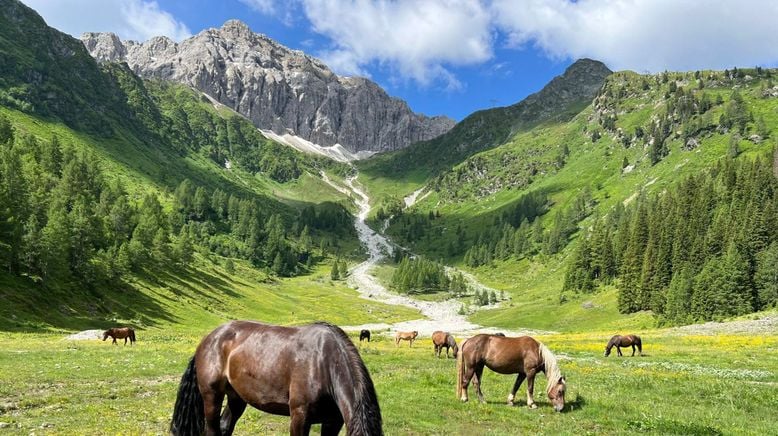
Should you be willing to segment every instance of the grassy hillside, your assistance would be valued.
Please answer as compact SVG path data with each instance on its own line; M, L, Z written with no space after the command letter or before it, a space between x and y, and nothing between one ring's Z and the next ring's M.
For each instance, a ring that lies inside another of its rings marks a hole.
M142 326L177 325L193 321L215 323L238 317L257 318L284 323L325 319L342 324L412 317L413 312L372 304L353 303L356 293L323 277L332 257L362 256L350 217L351 200L319 179L321 169L333 174L345 174L346 166L304 154L264 138L250 122L239 115L214 106L206 97L184 86L140 80L124 64L97 65L79 41L48 27L35 12L16 1L3 0L0 15L0 164L0 246L2 314L0 329L13 330L98 328L119 322ZM353 310L335 311L345 305Z
M416 252L469 267L488 284L511 293L514 298L506 307L476 314L475 321L509 327L531 327L569 330L595 327L642 326L650 323L650 314L619 315L615 305L618 291L611 285L592 295L569 294L560 305L560 293L568 259L582 230L590 227L596 217L606 216L616 205L628 205L642 194L662 193L669 187L724 160L736 143L738 160L748 161L758 156L768 157L774 146L775 128L778 124L778 99L773 97L772 70L737 70L730 72L673 73L647 76L626 72L611 75L593 103L569 120L550 120L515 134L501 146L477 154L432 178L420 176L393 184L392 178L374 178L368 168L383 165L381 160L366 165L367 173L363 181L372 191L398 197L425 185L431 192L424 200L393 221L387 233ZM521 235L527 242L526 254L491 257L488 262L469 262L468 249L481 243L492 255L506 224L518 231L523 200L530 194L546 200L540 218ZM741 100L739 114L733 99ZM551 237L557 239L554 247L548 246ZM431 219L431 212L441 216Z

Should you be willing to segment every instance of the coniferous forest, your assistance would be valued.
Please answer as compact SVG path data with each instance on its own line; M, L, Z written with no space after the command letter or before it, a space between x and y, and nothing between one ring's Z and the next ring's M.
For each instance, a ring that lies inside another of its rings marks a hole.
M0 117L0 263L7 272L27 277L42 284L75 282L91 286L121 279L124 275L153 265L172 262L184 265L190 262L195 251L245 259L280 276L296 275L312 265L315 247L319 256L335 243L335 236L353 233L350 215L342 206L324 203L292 213L264 204L262 197L239 197L217 188L212 190L185 179L178 185L171 198L153 191L129 193L121 183L106 176L101 168L100 161L94 154L60 143L56 136L51 139L39 139L35 136L15 133L7 119Z
M774 306L778 303L778 180L773 173L772 156L766 156L753 161L726 159L707 172L687 178L663 193L639 197L626 207L619 206L605 216L598 219L591 230L582 235L565 277L564 291L591 293L600 285L618 281L618 306L622 313L650 310L669 322L678 323L715 319L748 313Z

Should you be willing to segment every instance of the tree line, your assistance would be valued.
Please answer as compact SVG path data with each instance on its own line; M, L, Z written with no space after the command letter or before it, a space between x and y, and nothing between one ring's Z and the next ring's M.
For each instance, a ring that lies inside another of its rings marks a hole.
M648 309L671 323L683 323L743 314L778 305L778 180L773 173L773 163L770 158L762 157L755 160L736 160L727 158L709 171L689 177L663 194L642 195L627 208L619 205L605 216L596 220L591 230L582 236L568 266L562 291L593 292L599 285L615 282L619 288L618 307L623 314Z
M390 287L398 292L407 293L450 292L455 297L466 295L470 291L467 283L461 272L454 273L449 276L442 264L422 257L414 257L406 256L400 260L395 271L392 276Z

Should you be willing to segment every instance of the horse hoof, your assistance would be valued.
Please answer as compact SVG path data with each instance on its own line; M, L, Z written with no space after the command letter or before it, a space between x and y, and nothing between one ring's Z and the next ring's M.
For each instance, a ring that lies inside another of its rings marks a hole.
M514 406L514 402L512 401L508 401L507 404L508 406L512 407Z
M468 398L464 397L462 397L460 398L461 402L465 403L468 402Z
M531 404L527 406L531 409L537 409L538 406L534 403Z

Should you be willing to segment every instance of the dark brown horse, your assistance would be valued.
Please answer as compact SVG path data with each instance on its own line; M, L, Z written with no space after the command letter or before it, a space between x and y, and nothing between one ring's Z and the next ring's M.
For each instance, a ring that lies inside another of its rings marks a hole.
M449 358L449 348L453 349L453 355L455 359L458 354L459 349L453 336L447 332L439 331L435 331L432 335L432 339L434 346L435 354L439 359L443 348L447 349L446 350L446 357Z
M369 343L371 338L371 333L369 330L365 329L364 329L360 331L359 340L361 342L366 339Z
M134 329L127 327L121 328L111 328L107 330L103 333L103 341L105 341L109 336L113 338L112 343L118 346L117 339L124 339L124 345L128 344L127 343L128 338L131 346L135 341L136 343L136 338Z
M524 379L527 378L527 405L531 408L536 408L533 398L535 377L538 372L545 372L547 379L546 392L556 411L563 411L566 384L555 357L545 345L528 336L513 338L484 334L479 334L465 341L462 345L457 362L457 396L464 402L468 401L467 389L471 379L475 376L474 384L480 401L485 402L481 389L481 382L484 366L500 374L519 374L506 401L512 406L515 395Z
M418 331L414 331L410 332L397 332L395 336L396 346L399 346L400 341L405 340L409 341L409 347L412 347L413 342L415 341L418 335Z
M201 341L181 380L170 429L173 435L231 435L238 420L248 404L264 412L291 417L290 435L308 435L312 424L322 423L322 435L337 435L345 423L348 435L382 435L382 420L379 405L372 380L356 348L343 331L335 326L323 323L297 327L283 327L247 321L232 321L217 328ZM227 405L222 413L222 403L226 395Z
M632 356L635 355L636 346L639 353L642 357L642 342L639 336L635 335L624 335L626 336L616 335L611 338L606 347L604 355L605 357L609 356L611 349L615 346L617 349L617 356L623 356L620 347L632 347Z

